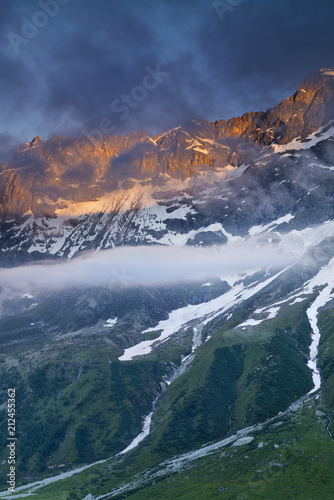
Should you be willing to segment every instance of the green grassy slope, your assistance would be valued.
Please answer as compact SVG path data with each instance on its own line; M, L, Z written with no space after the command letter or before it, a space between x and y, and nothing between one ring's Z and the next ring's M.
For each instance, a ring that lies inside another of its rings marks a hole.
M305 313L312 297L303 302L284 306L276 317L257 326L231 327L231 320L198 349L189 370L179 377L160 398L154 417L151 434L132 452L65 480L36 491L36 499L62 498L67 500L82 499L89 493L102 494L131 479L144 470L156 470L161 461L179 453L198 448L205 443L222 439L232 425L231 433L257 422L263 422L283 411L293 402L308 392L312 386L311 374L306 365L306 357L310 340L310 327ZM255 440L240 447L231 446L222 457L221 452L192 463L190 469L170 478L164 476L158 481L128 495L134 498L203 498L215 498L220 487L219 495L223 498L280 498L279 490L285 491L287 497L296 498L294 491L308 491L305 481L311 459L312 470L321 469L321 474L314 473L313 488L321 487L323 496L332 483L329 478L325 484L322 477L329 477L327 458L331 456L332 443L326 428L328 424L325 403L311 400L303 410L276 418L277 426L268 423L263 430L253 434ZM122 381L118 381L117 387L122 387L123 380L135 384L132 374L143 381L149 370L159 366L157 352L144 360L120 364L112 363L117 377L122 369ZM99 437L88 433L79 427L88 454L93 454L93 441ZM298 478L297 487L292 484L293 476ZM96 412L98 406L93 406L92 413ZM171 349L167 342L164 349ZM119 394L124 395L124 387ZM267 444L258 446L262 442Z

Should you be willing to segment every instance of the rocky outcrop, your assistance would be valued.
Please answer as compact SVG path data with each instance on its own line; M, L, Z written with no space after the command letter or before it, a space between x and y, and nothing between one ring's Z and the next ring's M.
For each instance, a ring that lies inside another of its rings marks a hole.
M227 121L221 120L215 122L217 139L228 136L239 137L265 145L273 143L285 144L298 137L304 138L334 118L334 69L324 69L314 72L305 80L293 95L281 102L278 106L271 108L265 112L251 112L237 118L233 118Z
M216 171L220 168L235 167L251 162L261 149L271 144L285 144L297 137L304 138L334 117L334 70L324 69L311 74L291 97L265 112L251 112L239 117L215 122L191 120L185 125L151 137L144 131L123 136L104 136L100 139L89 137L78 139L55 136L45 142L38 137L18 148L14 161L0 166L0 218L18 217L31 212L36 217L54 216L56 210L66 206L66 201L77 202L92 201L129 183L139 179L158 185L167 177L184 180L201 172Z

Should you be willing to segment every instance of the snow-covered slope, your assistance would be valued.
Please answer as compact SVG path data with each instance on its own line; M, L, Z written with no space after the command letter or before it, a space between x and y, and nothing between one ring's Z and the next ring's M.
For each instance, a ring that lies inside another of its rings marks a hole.
M79 252L87 250L100 250L121 245L154 244L171 245L194 245L198 246L227 243L241 236L270 233L270 238L275 230L286 232L331 220L333 216L333 201L331 187L334 180L334 169L329 159L334 145L334 127L327 125L304 141L295 140L283 147L275 146L260 153L246 165L238 167L227 166L210 171L204 171L183 180L173 178L166 174L160 176L160 183L151 178L144 180L133 178L120 184L118 188L89 201L77 201L60 198L55 201L52 215L39 217L30 212L18 218L5 218L1 226L1 251L3 259L12 253L36 258L50 256L71 258Z
M173 245L209 245L227 242L236 237L254 233L259 225L269 232L277 226L284 231L326 221L333 217L333 194L330 187L333 181L334 107L333 101L334 81L331 69L322 69L308 77L295 94L270 110L214 123L194 120L152 138L145 131L122 137L105 135L100 141L92 138L76 139L56 136L45 142L39 138L19 147L13 162L0 166L0 256L8 264L14 254L16 259L30 260L45 257L72 257L84 250L100 250L121 245L154 244Z
M111 496L119 476L132 448L137 447L129 474L145 465L158 467L162 460L190 462L235 440L239 445L250 442L248 434L280 412L285 415L324 392L329 402L333 385L331 380L334 250L334 153L333 70L325 69L309 77L295 94L270 110L216 123L194 120L152 138L144 132L123 137L105 137L101 140L54 137L45 142L38 138L20 147L12 163L0 166L0 306L2 410L13 382L19 387L18 410L20 417L20 481L29 483L34 494L44 487L110 458L118 468L91 482L84 491ZM72 467L73 471L38 484L33 481ZM83 498L73 481L68 497ZM8 460L3 449L0 467L4 471ZM103 483L102 478L115 478L115 484Z

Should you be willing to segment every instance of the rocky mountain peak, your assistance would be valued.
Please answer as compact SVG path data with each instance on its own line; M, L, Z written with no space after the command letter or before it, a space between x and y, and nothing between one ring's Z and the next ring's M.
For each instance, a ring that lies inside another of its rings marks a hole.
M100 139L86 137L77 139L55 136L45 142L37 135L32 141L18 147L16 155L12 162L2 165L0 173L0 214L9 217L21 215L30 211L36 216L54 213L59 199L83 202L96 199L122 187L123 183L133 179L154 183L160 181L162 176L177 179L187 179L202 171L211 171L245 165L263 148L273 144L284 145L296 138L304 139L323 125L334 119L334 69L323 68L309 75L293 95L266 111L250 112L238 117L213 123L206 120L191 120L183 126L176 127L152 138L144 131L122 136L104 136Z
M29 143L32 145L40 141L43 142L41 138L38 136L37 136Z
M302 83L296 92L276 106L264 112L249 112L240 117L215 122L216 132L218 138L229 136L240 137L246 140L267 145L274 143L285 144L298 137L303 139L334 118L334 69L323 68L310 74Z

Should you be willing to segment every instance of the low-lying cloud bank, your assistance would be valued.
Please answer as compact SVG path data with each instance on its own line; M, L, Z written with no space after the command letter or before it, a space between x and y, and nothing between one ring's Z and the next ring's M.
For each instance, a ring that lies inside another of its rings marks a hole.
M257 226L255 235L246 239L241 238L225 245L212 247L168 246L154 246L120 247L108 250L88 253L66 262L44 262L12 268L0 268L0 288L7 293L28 292L47 290L56 290L74 287L106 286L113 287L125 286L130 287L145 285L163 285L205 279L214 275L233 284L243 273L251 274L261 269L287 267L303 258L303 263L312 265L314 258L313 253L307 251L328 239L332 240L334 236L334 221L328 221L318 226L307 228L300 231L294 230L284 235L274 232L266 232L266 226Z
M227 279L250 270L255 270L272 266L281 267L290 265L297 257L289 252L283 253L269 245L263 248L259 248L251 241L241 241L233 245L203 248L173 246L169 247L156 246L144 247L121 247L105 251L90 253L67 262L56 263L46 262L7 269L0 269L0 286L7 290L24 291L58 289L73 287L110 286L131 286L169 284L202 279L214 275Z

